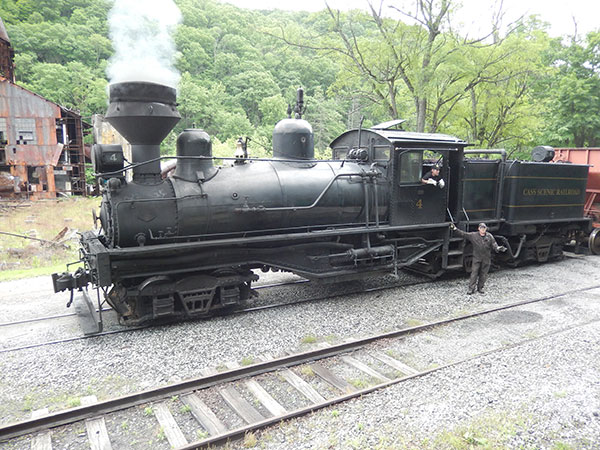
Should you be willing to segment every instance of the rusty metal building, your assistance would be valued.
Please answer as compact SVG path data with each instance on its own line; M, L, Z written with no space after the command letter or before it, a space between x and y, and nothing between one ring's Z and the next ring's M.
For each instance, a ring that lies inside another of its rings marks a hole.
M86 195L85 175L84 127L89 128L82 120L79 114L54 103L14 83L14 54L3 23L0 18L0 197L26 197L32 199L53 198L61 194Z

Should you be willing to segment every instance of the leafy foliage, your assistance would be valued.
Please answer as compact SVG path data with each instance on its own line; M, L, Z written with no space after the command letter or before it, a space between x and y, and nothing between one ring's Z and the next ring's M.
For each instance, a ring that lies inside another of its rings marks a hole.
M540 23L533 19L523 20L503 35L490 23L490 36L470 40L451 26L457 0L412 0L410 6L397 7L393 19L377 10L340 12L328 9L315 13L246 10L212 0L176 0L184 18L174 37L178 53L176 65L182 74L177 98L182 119L163 145L165 153L172 153L176 134L184 128L195 126L207 130L222 157L233 152L238 136L250 136L250 154L268 156L273 127L284 115L299 86L305 87L306 119L314 126L316 153L323 156L330 141L348 127L366 126L396 118L408 119L407 129L450 133L469 140L478 147L504 147L522 156L531 145L600 145L600 31L565 43L550 38ZM113 51L108 35L107 17L112 0L0 0L0 13L16 53L15 60L17 83L64 106L80 110L84 116L106 111L106 68Z

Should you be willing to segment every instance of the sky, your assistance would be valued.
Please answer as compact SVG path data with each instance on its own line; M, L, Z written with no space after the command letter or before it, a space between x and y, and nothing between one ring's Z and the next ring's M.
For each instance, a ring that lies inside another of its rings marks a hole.
M539 15L540 19L550 24L549 33L554 36L573 35L575 28L573 17L577 23L577 31L579 35L584 35L588 32L600 29L600 23L598 19L600 15L600 0L503 0L504 24L512 22L522 16ZM317 11L325 8L325 0L222 0L242 8L255 9L279 9L301 11ZM478 24L491 22L492 10L496 7L500 0L460 0L464 6L456 18L470 29L477 31ZM364 8L368 0L327 0L331 8L344 10L356 8ZM468 35L475 37L473 32ZM380 0L373 0L378 4ZM395 4L401 3L396 0Z

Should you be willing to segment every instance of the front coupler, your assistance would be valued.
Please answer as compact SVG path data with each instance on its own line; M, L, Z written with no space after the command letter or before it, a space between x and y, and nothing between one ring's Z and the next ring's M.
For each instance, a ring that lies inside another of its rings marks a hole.
M67 290L71 290L71 291L85 287L92 281L90 275L84 268L78 268L75 273L65 272L52 274L52 278L54 290L55 293L61 292Z

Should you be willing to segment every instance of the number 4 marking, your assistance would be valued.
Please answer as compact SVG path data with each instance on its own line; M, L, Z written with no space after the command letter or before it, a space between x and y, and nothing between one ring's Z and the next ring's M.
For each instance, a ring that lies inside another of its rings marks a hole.
M422 199L418 199L416 203L416 205L418 209L422 209L423 205L423 203Z

